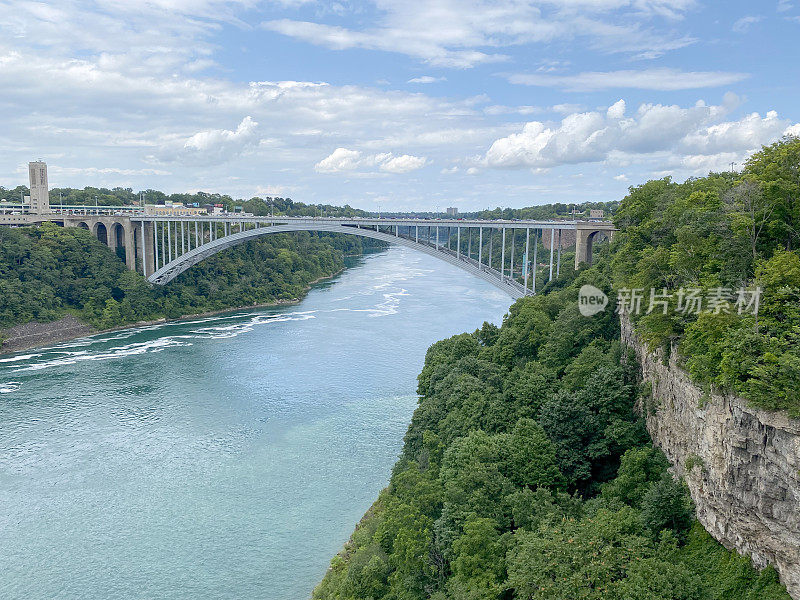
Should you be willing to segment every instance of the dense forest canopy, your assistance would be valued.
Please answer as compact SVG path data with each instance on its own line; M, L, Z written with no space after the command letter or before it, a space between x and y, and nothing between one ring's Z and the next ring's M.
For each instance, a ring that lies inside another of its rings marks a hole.
M794 416L800 415L800 225L800 139L789 137L761 150L748 160L741 173L720 173L678 184L667 178L632 187L613 217L620 231L614 244L613 260L615 289L642 289L647 297L651 289L670 294L669 309L633 314L639 330L653 347L662 346L667 354L675 344L688 371L698 381L714 389L738 393L756 405L771 409L788 409ZM691 289L707 302L700 311L689 310L680 302ZM739 311L740 289L747 302L758 298L758 311ZM707 301L717 298L715 306Z
M773 569L756 572L748 560L723 549L696 523L687 489L667 472L668 462L652 445L634 404L648 392L638 383L636 361L619 344L619 322L612 309L589 319L578 312L577 291L585 283L610 285L612 274L607 254L560 289L515 303L500 328L486 323L480 330L439 341L429 349L419 380L420 399L391 479L315 591L315 600L391 599L550 600L714 600L718 599L789 600Z
M492 210L486 210L474 212L467 212L462 216L483 219L528 219L539 220L583 218L590 218L590 210L603 210L605 219L612 216L619 206L620 201L612 201L608 202L587 202L575 204L554 203L545 205L533 206L516 209L498 207Z
M215 255L183 273L167 286L152 286L139 274L129 270L106 245L99 242L87 231L79 228L61 228L51 223L34 228L0 228L0 329L31 321L46 322L54 320L69 312L85 322L100 328L108 328L145 320L177 317L228 308L290 300L300 297L312 281L338 272L344 265L343 255L359 253L372 241L352 236L305 232L270 235Z

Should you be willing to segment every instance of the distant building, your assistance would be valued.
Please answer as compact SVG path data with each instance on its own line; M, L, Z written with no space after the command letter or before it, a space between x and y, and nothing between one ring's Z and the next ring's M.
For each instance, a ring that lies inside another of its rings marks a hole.
M47 171L47 165L42 161L29 162L29 172L30 192L29 211L34 214L40 215L50 212L49 193Z
M458 211L457 207L448 207L446 210L446 214L449 216L456 216L458 215Z
M600 209L590 209L589 217L593 219L596 218L600 219L604 217L604 211Z

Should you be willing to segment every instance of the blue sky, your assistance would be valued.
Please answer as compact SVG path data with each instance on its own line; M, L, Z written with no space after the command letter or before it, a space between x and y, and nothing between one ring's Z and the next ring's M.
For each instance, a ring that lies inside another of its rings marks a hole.
M45 3L0 0L0 147L2 186L25 183L27 161L41 157L49 163L51 186L116 186L160 189L170 192L204 190L241 196L280 195L307 202L345 203L372 210L433 210L455 205L464 211L488 207L621 199L628 186L668 174L679 180L741 165L750 153L788 133L799 133L800 0L705 2L698 0L465 0L322 2L311 0L67 0Z

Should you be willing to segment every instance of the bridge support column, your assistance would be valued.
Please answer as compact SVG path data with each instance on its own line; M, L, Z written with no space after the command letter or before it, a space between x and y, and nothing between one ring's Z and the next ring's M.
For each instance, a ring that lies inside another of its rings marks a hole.
M158 227L158 223L153 221L153 238L154 260L154 268L156 271L159 267L160 262L159 259L159 248Z
M479 267L482 263L482 252L483 242L482 227L479 227L479 242L478 259Z
M155 260L156 256L155 247L156 243L155 238L155 224L151 222L145 222L143 230L144 241L142 245L143 249L143 260L146 277L153 274L156 269L156 265Z
M561 250L562 252L561 243L561 234L562 230L559 228L558 233L557 243L558 243L557 257L556 278L558 279L560 276L560 270Z
M460 238L461 240L460 231L460 227L457 227L457 256L459 259L461 254L460 251L461 246L460 243Z
M502 246L501 255L500 276L502 282L505 277L505 262L506 240L506 229L504 226L502 229Z
M588 265L592 265L592 248L595 231L584 229L577 229L576 234L576 244L575 269L578 269L583 262Z
M514 280L514 265L515 243L515 229L511 227L511 248L510 267L509 272L511 280Z
M126 266L129 270L136 270L135 239L135 227L132 222L128 222L127 226L123 227L124 235L124 242Z
M526 227L526 233L525 250L523 262L523 267L524 275L523 274L525 292L527 295L528 285L529 258L529 243L530 229Z
M103 221L100 222L105 226L106 232L106 245L116 254L116 232L114 224Z
M167 256L167 262L171 262L173 257L173 249L171 231L171 222L166 220L167 232L167 247L168 251Z
M534 229L534 253L533 257L532 278L532 290L535 295L536 292L536 282L538 262L538 235Z
M551 229L550 251L549 272L549 277L548 281L552 281L553 277L553 258L554 254L555 234L555 229Z

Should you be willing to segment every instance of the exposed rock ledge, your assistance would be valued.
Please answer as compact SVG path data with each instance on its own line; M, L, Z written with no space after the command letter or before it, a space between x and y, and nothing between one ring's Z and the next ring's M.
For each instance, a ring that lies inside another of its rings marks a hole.
M800 600L800 421L789 419L786 414L761 410L748 406L744 400L735 396L714 394L704 398L704 393L677 364L675 351L665 366L662 351L651 352L639 341L629 320L622 318L622 340L634 349L642 366L643 378L652 385L652 398L643 406L649 431L654 441L666 454L678 474L684 476L697 509L697 518L709 532L726 547L750 556L756 568L774 565L792 598Z

